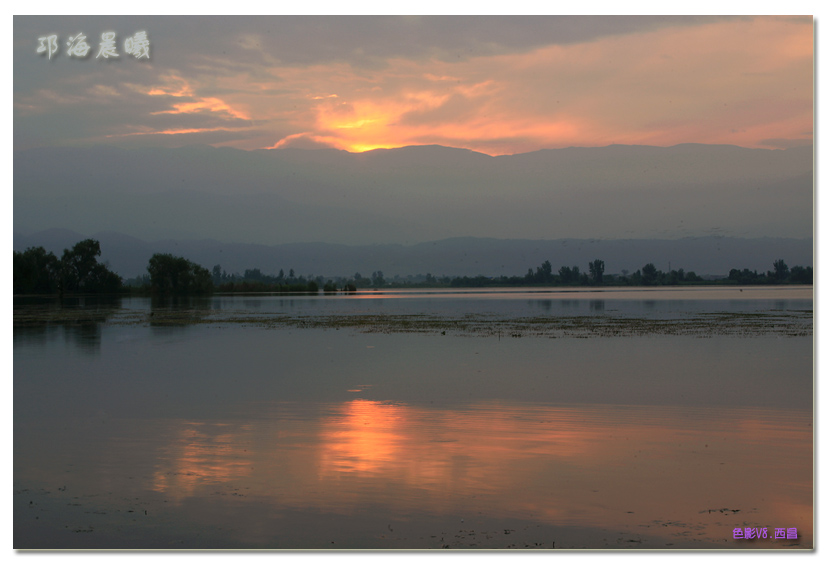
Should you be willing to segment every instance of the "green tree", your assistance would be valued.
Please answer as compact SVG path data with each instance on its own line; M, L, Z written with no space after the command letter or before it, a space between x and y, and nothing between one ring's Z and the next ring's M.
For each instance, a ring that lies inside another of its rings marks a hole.
M60 262L60 289L61 293L86 292L114 292L120 290L122 283L121 278L116 274L110 271L105 265L98 263L97 257L101 255L100 243L93 239L86 239L74 245L71 250L65 249Z
M61 289L65 292L77 292L86 282L93 269L97 263L97 258L101 253L99 241L88 239L77 243L71 250L65 248L61 261Z
M13 288L14 294L44 293L48 294L57 293L59 289L60 262L52 252L47 253L43 247L32 247L23 252L14 252L13 271Z
M546 283L550 283L553 281L552 266L549 260L546 260L541 266L537 268L537 272L536 277L538 282Z
M263 279L262 273L260 269L256 268L257 269L246 269L244 273L244 280L251 280L258 281Z
M684 280L688 282L702 282L703 278L697 275L694 271L690 271L690 272L684 274Z
M560 281L564 284L575 284L579 282L580 278L580 271L578 266L574 266L570 268L564 266L559 269L559 273Z
M222 275L222 269L220 265L216 264L212 270L212 281L215 287L221 284L223 276Z
M780 259L775 261L774 262L774 277L778 282L782 282L786 280L789 275L789 269L784 260Z
M658 275L658 271L653 263L647 263L642 269L642 285L653 285L656 283Z
M595 284L602 284L603 278L604 269L605 269L604 261L597 259L589 263L590 276Z
M805 268L800 266L794 266L790 271L790 279L793 283L800 284L813 284L813 276L812 267Z
M149 262L148 269L151 281L151 287L154 292L165 294L194 294L211 292L213 288L210 272L205 268L181 257L176 257L170 254L161 254L157 253L152 256Z

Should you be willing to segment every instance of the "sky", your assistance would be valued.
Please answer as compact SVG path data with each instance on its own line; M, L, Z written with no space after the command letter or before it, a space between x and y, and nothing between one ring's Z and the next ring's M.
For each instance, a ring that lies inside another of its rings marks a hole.
M813 143L813 17L623 16L278 16L256 17L226 16L14 16L13 61L14 149L52 146L178 147L196 144L251 149L284 148L335 148L352 152L430 144L464 148L494 156L573 146L592 147L622 144L670 146L682 143L730 144L753 148L779 149ZM124 40L144 31L149 42L149 58L138 59L124 50ZM71 57L66 43L82 32L91 48L86 58ZM99 56L103 33L114 32L117 58ZM57 34L56 53L38 53L39 38Z

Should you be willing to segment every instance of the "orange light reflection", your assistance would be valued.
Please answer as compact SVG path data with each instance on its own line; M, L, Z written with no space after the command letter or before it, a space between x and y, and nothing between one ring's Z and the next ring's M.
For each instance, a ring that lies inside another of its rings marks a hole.
M160 459L152 488L178 499L212 493L219 486L247 489L261 499L273 499L276 507L312 508L346 515L366 505L386 505L394 514L469 512L538 520L560 525L587 525L618 530L634 526L649 527L648 535L689 534L668 523L685 523L699 534L720 543L733 526L798 527L807 542L812 542L812 430L809 413L746 409L729 410L610 406L536 406L487 403L448 408L432 408L357 399L330 407L311 420L289 414L229 427L186 422ZM719 513L722 508L739 509L738 513Z
M250 428L244 425L240 428L232 429L226 425L218 424L210 425L198 422L186 422L178 432L178 437L167 448L166 463L160 464L153 477L152 490L165 493L173 498L175 502L180 502L185 498L196 495L199 488L212 484L228 482L241 479L250 474L251 464L241 438Z

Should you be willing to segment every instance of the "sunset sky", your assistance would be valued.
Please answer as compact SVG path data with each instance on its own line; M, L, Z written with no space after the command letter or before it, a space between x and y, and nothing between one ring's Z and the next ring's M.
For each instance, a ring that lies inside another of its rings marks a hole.
M731 144L753 148L784 148L813 143L813 17L592 16L326 17L79 16L74 17L14 17L14 149L56 145L177 146L205 144L243 149L332 147L352 152L426 144L465 148L491 155L515 154L547 148L633 144L669 146L681 143ZM123 51L124 39L145 30L150 43L151 60L138 60ZM86 59L68 57L66 41L82 31L92 49ZM119 59L96 58L103 32L115 31ZM57 34L59 51L50 58L37 52L38 38Z

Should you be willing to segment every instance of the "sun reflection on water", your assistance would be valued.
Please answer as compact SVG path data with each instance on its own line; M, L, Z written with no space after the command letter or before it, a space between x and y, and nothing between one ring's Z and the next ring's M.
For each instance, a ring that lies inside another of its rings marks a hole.
M273 404L270 411L248 421L222 424L182 420L160 451L151 487L179 504L187 499L240 491L267 501L277 510L315 510L347 515L379 505L395 514L467 512L533 519L541 523L631 529L654 535L693 535L697 538L722 539L733 526L793 526L812 531L811 417L809 413L739 408L725 412L714 409L622 406L565 406L511 404L496 402L438 407L359 399L307 409Z

